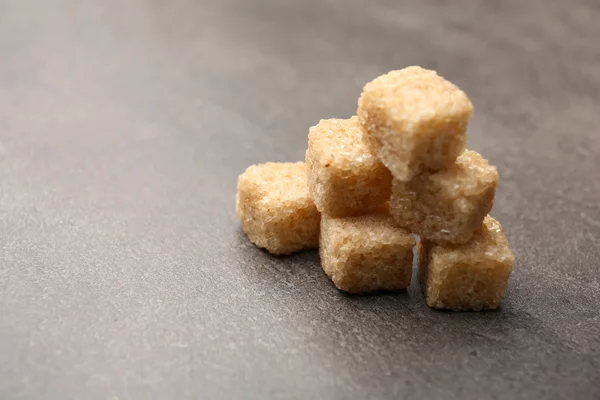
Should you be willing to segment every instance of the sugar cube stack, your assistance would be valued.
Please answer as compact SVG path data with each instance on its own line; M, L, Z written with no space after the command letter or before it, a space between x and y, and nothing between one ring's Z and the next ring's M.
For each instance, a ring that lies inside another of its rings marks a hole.
M253 243L278 256L305 249L318 248L323 271L338 289L355 294L408 288L412 277L413 251L418 236L417 252L420 283L428 306L439 309L460 310L494 309L502 302L515 259L499 223L488 215L494 204L498 175L497 169L475 151L466 149L467 126L473 113L473 104L462 90L433 71L414 66L387 73L366 84L358 101L357 115L347 119L324 119L309 129L305 163L267 163L249 167L239 178L236 208L244 232Z

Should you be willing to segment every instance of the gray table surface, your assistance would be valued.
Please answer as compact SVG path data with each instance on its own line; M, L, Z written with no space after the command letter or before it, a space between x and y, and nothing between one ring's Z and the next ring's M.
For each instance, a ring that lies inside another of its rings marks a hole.
M154 1L0 0L0 399L297 398L599 399L600 393L600 105L600 7L598 1L367 1L192 0ZM462 314L428 310L415 281L406 293L359 297L340 294L321 271L315 251L277 259L253 247L242 234L233 210L237 176L251 163L303 160L309 127L323 118L352 116L362 85L383 72L413 64L436 69L470 94L477 111L469 129L470 145L499 167L501 180L493 213L503 224L516 254L515 270L500 311Z

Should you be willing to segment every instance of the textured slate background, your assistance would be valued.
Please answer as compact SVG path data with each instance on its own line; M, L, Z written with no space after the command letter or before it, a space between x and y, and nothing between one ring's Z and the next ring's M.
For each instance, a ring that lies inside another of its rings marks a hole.
M597 399L600 395L600 174L600 45L600 8L597 1L391 1L279 1L275 0L151 1L0 0L0 399L265 398L314 398ZM493 214L503 223L517 259L505 302L499 312L455 314L428 310L416 285L401 294L357 297L340 294L321 272L314 251L279 259L253 248L241 234L234 212L235 179L250 163L302 160L309 126L326 117L352 115L363 83L382 73L411 64L434 68L468 92L477 108L470 130L470 145L497 165L502 178Z

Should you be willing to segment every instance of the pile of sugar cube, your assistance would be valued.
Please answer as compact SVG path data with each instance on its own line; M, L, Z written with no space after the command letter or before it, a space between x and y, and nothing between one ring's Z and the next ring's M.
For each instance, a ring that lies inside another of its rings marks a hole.
M245 233L253 243L277 256L318 247L322 268L338 289L353 294L408 288L412 278L413 248L417 247L419 279L428 305L433 308L457 310L494 309L501 303L512 269L514 257L499 223L488 214L493 206L498 177L497 169L475 151L465 149L467 126L473 112L472 103L462 90L433 71L414 66L387 73L366 84L358 101L357 115L347 119L327 119L310 128L305 163L268 163L250 166L238 179L236 210Z

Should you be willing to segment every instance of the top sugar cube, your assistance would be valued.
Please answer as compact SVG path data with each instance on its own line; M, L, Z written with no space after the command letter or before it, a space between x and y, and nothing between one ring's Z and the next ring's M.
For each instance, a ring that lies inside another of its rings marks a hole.
M358 101L358 114L363 131L373 152L399 181L407 181L424 170L436 171L452 164L465 148L467 125L473 113L473 106L467 95L456 86L433 71L416 66L412 66L383 75L366 84Z

